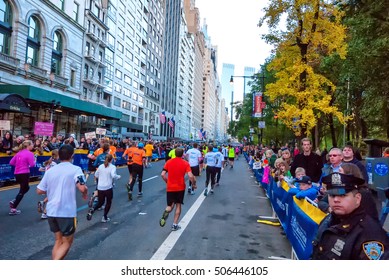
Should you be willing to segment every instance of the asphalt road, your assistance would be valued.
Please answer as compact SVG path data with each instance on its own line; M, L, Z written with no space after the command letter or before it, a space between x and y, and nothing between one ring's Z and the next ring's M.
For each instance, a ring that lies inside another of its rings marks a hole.
M102 211L96 211L91 221L86 220L87 204L78 193L78 224L73 245L66 259L71 260L154 260L255 260L291 257L291 247L287 239L282 235L279 227L255 222L259 215L269 217L272 213L270 205L263 191L255 181L242 155L233 168L227 168L223 171L221 180L213 195L203 196L202 192L205 180L205 171L198 179L199 189L195 195L186 195L180 222L181 230L172 233L170 228L174 215L170 216L165 227L159 227L159 220L166 204L165 184L160 176L164 161L154 162L151 168L144 171L143 196L140 200L136 198L137 184L134 191L135 199L129 203L124 185L128 180L128 172L126 167L119 168L118 173L123 176L116 184L112 206L109 216L112 220L108 223L101 223ZM54 237L50 231L46 220L41 220L36 206L41 197L35 193L36 185L31 185L31 190L26 195L19 206L22 213L17 216L8 216L8 202L15 197L19 186L0 188L0 260L50 260ZM88 181L89 190L94 190L91 176Z

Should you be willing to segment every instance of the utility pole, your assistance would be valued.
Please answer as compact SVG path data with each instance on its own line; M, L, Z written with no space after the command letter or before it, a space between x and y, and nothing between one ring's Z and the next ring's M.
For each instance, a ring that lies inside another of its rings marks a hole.
M261 77L260 75L261 81L262 98L262 102L266 102L264 101L265 85L265 78L264 67L262 64L261 69ZM263 139L263 129L261 126L261 131L260 142L262 145ZM263 121L264 117L264 111L263 113L264 108L262 108L261 121Z

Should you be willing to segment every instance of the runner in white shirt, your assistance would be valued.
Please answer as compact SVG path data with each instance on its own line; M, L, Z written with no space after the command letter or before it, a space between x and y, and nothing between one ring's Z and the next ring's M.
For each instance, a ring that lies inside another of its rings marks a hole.
M46 171L41 181L37 187L37 194L47 194L48 201L46 208L50 230L55 234L55 243L52 252L52 259L63 259L68 252L73 242L76 225L77 208L76 197L76 188L80 191L84 200L87 200L88 189L85 183L85 178L81 168L72 164L71 162L74 152L74 148L70 145L64 145L59 148L59 157L62 162Z
M198 150L198 145L199 144L195 143L193 144L193 148L189 149L185 154L185 159L188 161L191 168L192 172L194 176L200 176L200 161L202 157L202 155L199 149ZM192 185L190 180L189 182L188 193L193 194L191 195L195 194L194 189L192 189Z

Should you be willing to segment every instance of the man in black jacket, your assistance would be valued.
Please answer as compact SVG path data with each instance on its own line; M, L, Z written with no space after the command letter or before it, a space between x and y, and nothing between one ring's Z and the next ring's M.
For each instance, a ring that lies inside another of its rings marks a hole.
M368 183L368 176L366 168L359 160L355 158L355 155L353 146L349 145L345 145L345 146L342 151L343 155L343 162L348 163L352 163L356 165L360 170L363 176L366 183Z
M320 181L323 164L321 157L315 153L312 152L312 146L310 138L302 138L302 145L303 153L296 155L292 163L290 171L293 177L295 177L295 171L297 167L301 167L305 169L306 175L310 177L314 183Z

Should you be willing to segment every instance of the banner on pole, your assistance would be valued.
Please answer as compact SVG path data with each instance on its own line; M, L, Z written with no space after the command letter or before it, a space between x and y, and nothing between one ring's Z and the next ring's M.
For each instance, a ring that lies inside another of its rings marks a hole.
M255 117L262 117L262 109L263 104L262 99L262 92L255 92L253 95L253 111L252 116Z

